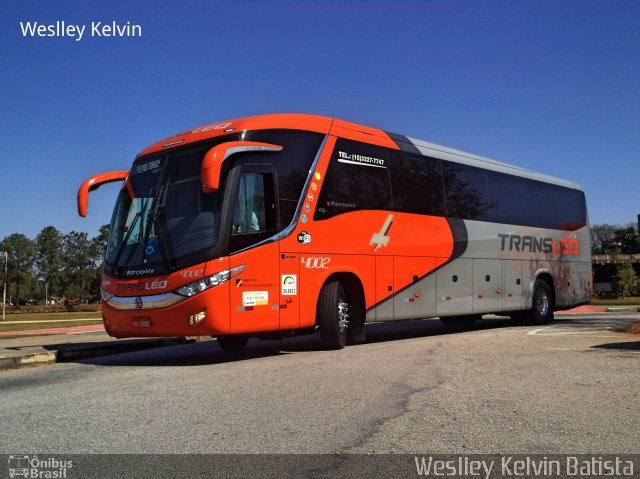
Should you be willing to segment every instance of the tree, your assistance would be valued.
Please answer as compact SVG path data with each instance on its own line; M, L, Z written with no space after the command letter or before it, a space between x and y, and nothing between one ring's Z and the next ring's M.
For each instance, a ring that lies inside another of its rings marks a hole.
M61 273L63 264L62 245L62 235L54 226L47 226L38 235L35 240L36 254L35 261L40 277L45 281L48 286L50 291L61 295L60 289L62 281Z
M614 225L606 224L600 224L591 226L591 242L592 254L604 254L612 252L615 248L614 244L615 236L615 232L618 227Z
M639 281L631 262L626 262L623 264L618 266L616 275L612 279L614 289L623 299L627 296L630 296L636 293L639 285Z
M614 242L620 249L623 254L635 254L640 253L640 237L633 226L629 226L616 229L614 233Z
M35 279L33 275L33 267L35 255L35 247L33 241L24 235L19 233L15 233L5 237L0 245L0 251L7 251L9 255L8 260L8 281L10 289L15 283L15 305L20 305L20 299L21 285L23 290L31 293L35 283Z
M98 236L93 238L94 246L96 248L96 252L99 256L99 266L101 270L104 266L104 255L105 257L108 242L109 232L109 224L100 227Z
M62 254L63 258L64 270L63 276L64 282L64 294L71 298L76 298L85 299L93 293L97 293L92 288L96 283L96 277L100 277L100 270L99 263L103 254L98 249L95 239L89 240L87 233L73 231L68 234L63 236L62 243L63 250Z

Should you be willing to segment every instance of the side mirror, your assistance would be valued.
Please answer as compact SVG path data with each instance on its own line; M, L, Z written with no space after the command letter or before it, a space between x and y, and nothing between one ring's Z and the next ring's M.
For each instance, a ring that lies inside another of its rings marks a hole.
M96 189L103 184L113 182L124 180L128 174L128 170L119 170L121 171L108 172L99 174L92 177L83 182L78 191L77 198L77 202L78 214L82 217L86 217L87 212L89 192Z
M235 141L231 142L226 142L218 145L209 150L205 155L202 163L201 170L202 191L205 193L213 193L219 189L220 175L223 162L232 155L239 153L281 151L284 147L277 145L257 142L243 141Z

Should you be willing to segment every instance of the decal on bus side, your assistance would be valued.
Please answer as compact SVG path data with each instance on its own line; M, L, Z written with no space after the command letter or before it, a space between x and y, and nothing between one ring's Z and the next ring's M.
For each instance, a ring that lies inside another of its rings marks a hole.
M227 122L225 123L211 124L191 130L190 133L206 132L207 131L213 130L224 129L231 126L232 124L231 122Z
M379 232L373 234L370 240L369 247L375 245L374 251L376 251L383 246L387 246L391 237L387 235L392 225L393 214L389 214L382 226Z
M303 231L297 235L297 240L300 244L305 245L311 243L311 236L308 232L304 231Z
M341 151L338 151L338 157L337 162L343 163L381 168L386 168L384 159L362 155L356 154L352 154Z
M180 276L184 278L192 278L201 276L204 272L204 269L200 268L199 269L185 270L180 273Z
M117 289L119 291L129 291L150 290L163 289L167 287L167 280L155 280L149 284L148 282L132 284L118 284Z
M243 299L243 306L253 306L268 305L269 299L268 291L243 291L242 295Z
M501 240L501 250L504 251L528 252L532 253L536 252L557 255L578 255L579 251L579 240L576 238L568 238L564 237L560 239L547 237L541 237L525 235L505 234L499 233L498 236Z
M297 295L297 275L282 275L281 294L284 295Z
M327 269L330 262L332 258L326 257L303 257L300 262L305 265L305 268L310 269Z

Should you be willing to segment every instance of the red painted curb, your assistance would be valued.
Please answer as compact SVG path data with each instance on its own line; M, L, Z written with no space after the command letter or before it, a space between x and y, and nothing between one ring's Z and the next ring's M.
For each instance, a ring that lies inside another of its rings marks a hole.
M608 308L603 306L597 306L583 305L569 310L561 311L556 312L556 314L575 314L596 313L602 313L606 312Z
M36 335L73 334L95 332L100 331L104 331L104 327L101 323L96 325L66 327L31 330L24 330L0 332L0 337L13 336Z

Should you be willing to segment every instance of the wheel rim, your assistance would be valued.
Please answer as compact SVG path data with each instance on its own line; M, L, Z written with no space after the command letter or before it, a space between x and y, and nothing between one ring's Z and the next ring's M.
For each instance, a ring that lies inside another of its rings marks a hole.
M550 307L550 303L548 295L545 290L540 289L536 296L536 311L539 316L543 317L547 315Z
M341 334L348 328L349 324L349 319L348 321L349 315L348 313L349 309L348 304L342 298L338 300L337 310L338 316L338 327Z

